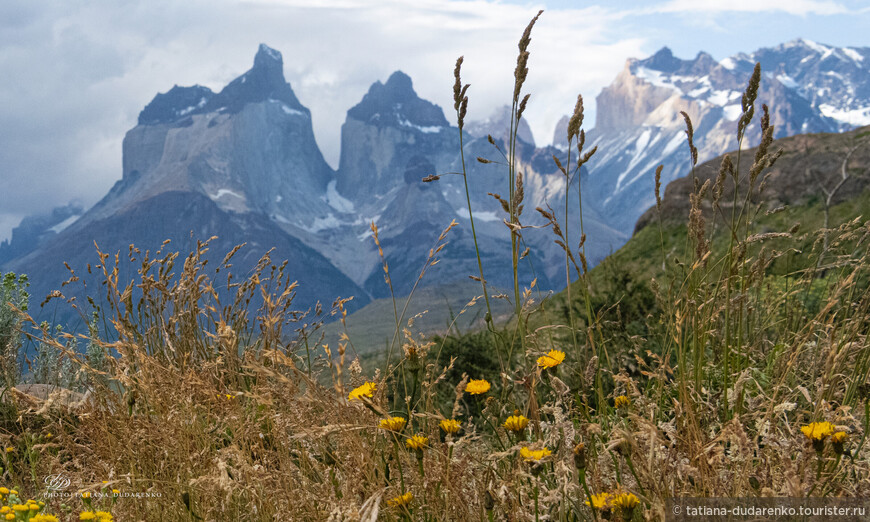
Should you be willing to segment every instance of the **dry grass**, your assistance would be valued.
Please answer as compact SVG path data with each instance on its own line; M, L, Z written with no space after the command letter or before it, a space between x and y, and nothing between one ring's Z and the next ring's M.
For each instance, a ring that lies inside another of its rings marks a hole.
M347 338L332 346L321 346L322 322L330 316L344 317L344 300L326 310L294 311L292 275L266 255L246 280L229 277L234 250L213 272L202 261L207 241L176 267L176 254L129 252L140 265L138 281L125 286L118 281L118 258L99 253L108 306L102 312L111 334L80 336L110 356L99 366L71 347L70 336L32 325L30 334L74 363L87 398L77 402L4 395L2 403L3 481L36 498L46 494L43 476L60 474L70 480L70 492L119 490L120 497L92 498L90 508L111 510L117 520L523 520L664 519L666 499L676 496L870 496L867 436L870 356L868 349L868 226L857 219L822 233L809 252L794 249L808 238L788 229L760 235L753 222L763 208L753 195L776 155L766 137L744 182L728 164L717 186L695 184L688 232L676 255L661 244L666 267L650 284L658 306L645 317L645 336L614 335L613 313L620 305L594 306L583 251L567 246L554 211L544 211L566 251L566 269L580 313L563 324L529 321L540 310L531 286L497 298L512 300L517 318L505 327L488 326L498 352L499 373L455 378L455 361L442 358L445 342L419 338L396 306L396 332L388 365L365 376ZM506 153L510 196L504 203L515 264L522 258L522 174L513 168L512 145ZM567 181L592 154L583 150L582 99L568 128L580 160L559 162ZM514 97L515 125L529 98L519 99L527 68L531 23L521 41ZM813 444L800 427L824 420L847 434L842 445L827 437ZM85 499L46 499L48 510L76 520ZM468 102L456 65L456 111L461 121ZM734 204L712 217L699 211L704 201L717 210L723 191ZM746 115L755 110L756 78L743 101ZM451 227L446 228L425 264L434 264ZM585 503L600 504L603 492L624 495L594 511ZM489 378L490 389L468 387L470 379ZM796 267L772 275L773 262ZM390 431L382 419L405 418ZM635 372L621 364L633 353Z

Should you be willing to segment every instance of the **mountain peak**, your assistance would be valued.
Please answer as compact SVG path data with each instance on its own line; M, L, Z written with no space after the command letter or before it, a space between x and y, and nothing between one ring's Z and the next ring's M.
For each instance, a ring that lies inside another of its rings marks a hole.
M641 64L648 68L664 72L674 72L682 66L682 60L676 58L670 48L666 46L664 46L651 57L641 61Z
M386 83L374 82L361 102L348 111L348 117L381 127L388 126L402 126L416 129L426 132L438 127L447 127L448 123L441 108L431 102L421 99L414 90L411 78L402 71L396 71L391 74Z
M410 77L399 69L391 74L386 83L385 88L394 93L410 94L416 96L415 92L413 89L413 83Z
M255 66L259 60L260 61L266 60L275 61L283 64L282 54L278 50L274 49L263 43L261 43L258 48L258 51L255 57Z
M242 77L259 82L263 82L272 85L281 85L285 83L283 71L283 61L282 54L278 51L269 47L265 44L260 44L254 59L253 68L246 73Z

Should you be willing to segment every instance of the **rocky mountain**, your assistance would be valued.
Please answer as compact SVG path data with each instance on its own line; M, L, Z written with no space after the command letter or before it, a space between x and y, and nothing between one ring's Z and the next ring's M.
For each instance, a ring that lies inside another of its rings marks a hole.
M23 219L17 228L13 228L11 240L4 240L0 245L0 267L3 263L27 254L40 245L45 244L79 218L85 211L79 203L71 203L64 206L54 208L48 213L29 216Z
M91 209L68 208L24 220L10 242L0 245L0 269L30 273L34 296L43 296L68 277L64 259L80 276L93 256L94 241L107 252L126 252L131 244L155 251L167 237L180 252L189 251L198 239L219 236L210 251L217 261L236 244L247 243L246 254L237 258L233 269L244 274L267 249L276 248L272 259L284 259L300 284L296 300L300 308L353 295L353 307L389 295L370 223L375 222L396 295L409 293L441 231L455 220L438 264L427 270L422 285L445 285L479 273L470 224L469 200L475 221L485 276L494 287L512 287L509 235L500 204L487 193L509 194L506 167L500 164L510 113L501 108L485 122L469 122L463 142L469 194L462 180L458 132L440 107L417 96L411 78L399 71L371 86L359 103L348 110L341 134L341 156L337 171L325 162L313 135L311 116L284 78L282 53L261 44L252 68L217 92L201 86L171 88L148 103L124 139L122 179ZM640 214L652 204L654 167L664 164L664 183L689 173L682 109L692 115L701 162L737 147L734 138L742 93L755 59L766 70L758 100L771 106L778 135L843 130L867 119L870 49L833 48L802 40L717 62L703 52L691 60L679 60L666 48L644 60L630 59L614 82L599 95L596 125L587 136L587 150L597 144L599 151L581 174L586 255L592 266L627 241ZM569 188L551 157L567 155L560 147L536 147L527 126L520 124L516 168L523 173L525 200L523 247L530 250L519 266L524 287L536 278L540 289L560 289L566 284L564 254L550 231L533 228L545 224L533 208L552 206L573 248L580 242L577 178ZM564 143L564 124L556 133L556 144ZM439 180L423 184L422 177L439 174ZM756 142L758 130L748 131L749 144ZM133 275L135 267L127 264L121 274Z
M598 95L595 127L588 134L587 142L600 148L589 164L591 175L583 189L591 207L596 209L606 222L621 232L631 232L640 214L654 202L654 170L663 164L662 184L688 174L691 165L680 111L687 111L694 123L694 139L701 162L736 148L736 123L741 113L741 96L756 61L761 63L763 74L758 101L771 107L771 121L776 127L775 138L798 134L841 131L870 122L870 48L836 48L801 39L772 48L761 49L750 54L739 54L717 62L703 51L691 60L678 59L666 47L645 60L629 59L616 79ZM759 127L752 125L748 131L744 145L757 143ZM565 117L555 131L555 143L564 144Z
M498 139L506 140L510 134L511 114L511 108L508 104L494 110L492 115L485 120L469 121L465 124L464 129L473 136L478 137L486 137L490 135ZM517 131L517 137L528 145L535 146L535 141L528 123L525 119L521 119Z
M282 54L261 44L251 68L217 93L203 86L175 87L156 96L140 113L137 125L124 137L122 177L88 212L55 212L52 218L28 218L17 230L12 242L0 248L5 260L2 269L30 273L33 295L42 297L69 277L64 260L82 277L88 262L95 262L94 242L105 252L125 254L133 243L141 250L157 250L166 238L180 253L191 250L196 240L217 236L209 251L216 262L236 244L246 243L245 254L235 258L234 269L243 274L271 247L275 261L285 259L300 284L296 300L303 309L319 300L329 303L337 296L354 296L353 306L362 306L371 299L390 295L370 225L375 222L395 293L409 293L441 231L455 220L439 263L429 268L421 285L443 285L478 273L465 188L461 176L446 174L460 171L459 130L448 122L441 108L417 96L411 79L400 71L372 85L359 103L348 110L342 130L341 157L337 172L326 164L314 139L310 115L284 78ZM464 139L472 205L487 280L503 288L512 285L509 235L499 203L486 193L509 190L504 166L474 161L477 156L498 159L499 151L484 138L467 134ZM518 151L518 168L524 173L526 197L523 224L544 224L533 208L548 205L564 210L565 180L552 161L553 148L536 149L527 126L523 126ZM562 254L549 232L531 231L524 239L529 251L520 268L522 282L527 287L533 278L543 290L564 285ZM587 218L588 254L592 262L603 257L626 238L589 214ZM498 137L497 144L505 151L504 133L497 130L507 121L502 113L479 128ZM571 244L579 242L579 227L567 228ZM579 201L569 197L569 212L576 218ZM134 276L135 265L122 266L122 278ZM423 177L444 173L438 182L422 183ZM66 286L67 297L85 298ZM91 289L97 282L83 276Z
M263 253L274 247L273 260L288 260L290 269L302 283L297 292L297 304L303 309L320 300L329 304L335 297L355 295L354 306L363 306L368 294L314 249L292 234L296 230L317 231L330 217L329 185L335 183L335 174L325 162L314 138L309 111L301 105L284 78L281 53L261 44L251 69L217 93L203 87L176 87L158 96L141 111L138 125L124 136L122 177L99 202L73 222L63 221L50 241L38 242L3 265L3 269L30 274L32 294L39 300L70 276L63 264L66 260L90 288L99 288L85 270L88 263L97 264L94 243L104 251L126 253L132 243L142 251L156 251L165 239L171 239L170 248L189 253L197 239L219 236L209 251L216 265L235 244L248 244L233 264L240 277L252 268ZM85 291L74 285L63 290L82 301ZM124 264L121 275L135 274L134 265Z

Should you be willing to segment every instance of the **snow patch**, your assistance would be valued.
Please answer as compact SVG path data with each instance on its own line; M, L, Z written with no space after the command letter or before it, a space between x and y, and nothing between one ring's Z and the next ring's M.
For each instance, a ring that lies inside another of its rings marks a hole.
M645 156L645 151L650 142L651 135L651 131L649 128L645 128L641 135L635 140L635 144L634 151L632 155L632 159L628 166L618 177L616 185L616 189L619 190L622 186L624 179Z
M350 213L354 212L354 204L349 200L340 195L336 189L337 180L333 180L328 183L326 195L325 197L327 204L337 211L344 213Z
M786 87L790 89L795 89L799 87L798 83L793 79L789 76L784 74L780 74L776 76L776 79Z
M665 147L663 151L663 156L667 156L673 152L684 142L685 134L681 131L674 135L670 140Z
M742 105L738 104L734 104L723 107L723 115L726 120L731 121L736 121L742 114Z
M183 116L195 110L203 107L207 102L206 98L203 97L196 105L190 106L175 113L179 116Z
M701 86L689 92L688 95L689 96L694 98L699 96L710 90L710 86Z
M490 222L495 221L499 221L499 219L495 212L491 211L476 211L474 214L475 219L481 221ZM466 219L470 219L469 211L466 207L462 207L457 210L457 214L462 218Z
M856 62L859 63L863 62L864 56L859 53L855 50L850 48L842 48L843 53L847 55L851 59Z
M220 199L224 196L229 195L239 199L245 200L245 197L231 190L227 189L219 189L216 194L210 195L210 198L214 200Z
M655 86L671 89L684 94L683 89L676 84L679 83L696 83L701 84L691 91L698 94L693 94L689 93L690 96L696 96L712 88L709 76L709 74L699 78L690 76L670 75L654 70L643 67L638 67L634 72L635 76L646 81Z
M803 44L807 47L819 53L828 53L831 49L826 46L817 43L811 40L802 39Z
M324 218L316 218L310 227L301 227L309 232L314 233L319 232L323 230L337 228L343 224L331 213L326 217Z
M48 230L58 233L65 229L75 222L82 215L74 215L69 217L57 224L49 228Z
M723 90L719 91L714 91L707 99L707 101L715 105L720 106L724 106L728 104L728 102L733 101L741 97L742 93L738 91L730 90Z
M736 67L736 63L733 58L729 57L728 57L719 62L722 67L729 70L734 70Z
M275 99L269 98L268 101L274 103L279 103L281 106L281 108L285 114L292 115L305 116L304 112L294 109L290 107L285 103Z
M840 109L828 104L820 104L819 109L823 115L844 123L854 126L861 126L870 125L870 107L859 108L850 110L846 109Z
M424 133L437 133L441 131L442 127L438 126L422 126L414 124L409 121L402 116L397 114L397 117L400 125L408 127L414 128Z
M283 199L283 197L279 194L280 195L276 195L276 203L280 203Z
M845 78L840 74L834 71L825 71L824 74L830 76L832 76L838 79L843 82L846 82Z

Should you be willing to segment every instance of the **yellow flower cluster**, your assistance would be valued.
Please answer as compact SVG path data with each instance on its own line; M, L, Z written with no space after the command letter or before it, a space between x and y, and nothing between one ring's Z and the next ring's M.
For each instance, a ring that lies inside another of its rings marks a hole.
M473 379L468 382L466 386L465 391L470 394L475 395L483 394L489 391L491 387L490 383L488 381L481 379L475 380Z
M504 428L508 430L513 432L518 433L524 430L527 426L530 420L522 415L514 415L507 418L503 425Z
M414 498L412 492L407 492L407 493L389 500L387 502L388 506L393 507L403 507L409 505Z
M440 421L439 425L442 430L448 434L455 434L459 431L461 426L461 422L454 419L444 419Z
M540 367L545 369L550 368L557 366L563 362L566 356L564 352L557 350L550 350L546 355L542 356L537 359L537 365Z
M623 514L624 518L631 513L634 508L639 505L640 502L637 496L629 492L621 491L617 491L612 493L606 492L591 496L591 499L585 502L586 505L603 512L609 512L614 509L619 511Z
M801 428L802 433L809 439L813 441L823 441L834 433L834 426L829 422L814 422Z
M86 511L80 513L79 517L79 521L111 522L114 520L111 513L104 511Z
M365 382L364 384L358 387L351 391L348 397L349 400L361 400L365 397L372 397L377 388L375 382Z
M20 501L17 490L11 490L5 487L0 487L0 500L5 504L9 501L9 504L0 506L0 519L7 520L25 520L31 522L58 522L58 518L53 515L45 513L40 513L45 506L44 502L31 499L24 501Z
M627 408L631 405L631 401L629 397L624 395L621 395L614 398L614 407L617 409L622 409Z
M390 431L396 432L400 432L405 426L407 421L402 417L397 416L386 419L382 419L379 424L380 428Z
M424 436L418 434L406 439L405 444L410 449L417 450L421 450L428 446L428 438Z
M525 446L520 449L520 455L526 462L535 464L539 462L553 453L545 447L541 449L537 450L531 450L529 447Z

